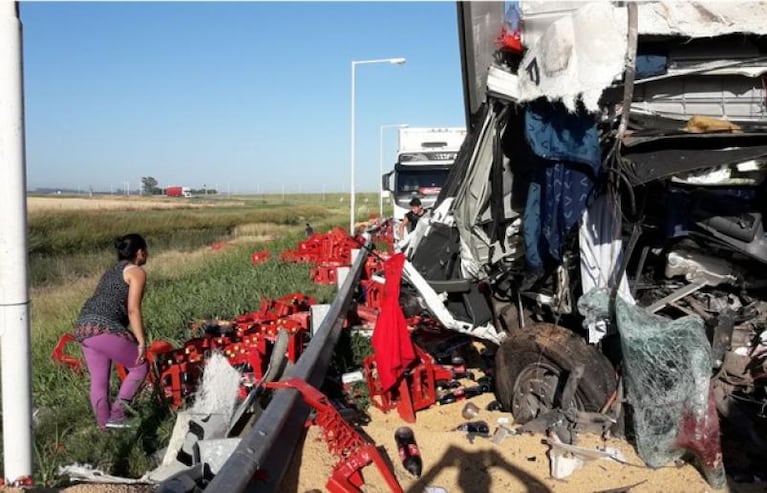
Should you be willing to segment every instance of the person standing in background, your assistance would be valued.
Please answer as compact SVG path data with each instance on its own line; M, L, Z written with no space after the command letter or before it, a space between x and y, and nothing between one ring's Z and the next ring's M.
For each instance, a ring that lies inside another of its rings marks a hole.
M126 428L130 426L125 415L125 410L139 390L148 372L146 360L146 338L141 307L146 281L146 274L142 266L146 263L148 256L147 244L142 236L134 233L118 237L114 242L119 262L104 273L93 294L84 304L76 323L75 338L80 343L90 376L90 398L99 428ZM110 402L109 387L112 361L122 364L128 372L114 403Z
M424 214L425 210L422 206L420 199L414 196L409 203L410 206L410 210L399 224L399 237L400 239L404 238L405 229L406 227L408 233L412 232L421 216Z

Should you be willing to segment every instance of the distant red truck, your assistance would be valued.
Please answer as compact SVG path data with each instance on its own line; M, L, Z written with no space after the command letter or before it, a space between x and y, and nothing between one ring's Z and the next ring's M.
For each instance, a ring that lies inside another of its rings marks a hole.
M164 192L166 196L171 197L191 197L190 188L177 186L172 187L166 187Z

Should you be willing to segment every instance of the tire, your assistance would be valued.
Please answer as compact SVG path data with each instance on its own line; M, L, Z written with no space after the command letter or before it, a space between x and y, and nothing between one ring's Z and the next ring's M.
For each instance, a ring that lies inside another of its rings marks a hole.
M560 326L549 324L534 324L523 329L511 332L508 339L502 343L496 354L495 363L496 396L504 410L511 411L517 423L523 424L550 410L560 407L569 408L561 404L561 394L570 372L579 364L584 365L584 372L575 394L574 403L579 411L600 411L616 388L616 376L614 368L605 356L581 337Z

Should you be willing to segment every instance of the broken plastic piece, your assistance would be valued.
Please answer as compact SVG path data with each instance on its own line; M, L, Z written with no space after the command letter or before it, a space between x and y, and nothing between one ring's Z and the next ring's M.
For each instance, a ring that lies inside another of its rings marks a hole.
M553 478L558 479L565 479L584 465L588 461L600 459L611 459L623 463L627 463L620 450L613 448L606 448L603 450L591 449L562 443L555 433L550 433L545 442L550 445L549 456L551 461L550 468L550 473Z

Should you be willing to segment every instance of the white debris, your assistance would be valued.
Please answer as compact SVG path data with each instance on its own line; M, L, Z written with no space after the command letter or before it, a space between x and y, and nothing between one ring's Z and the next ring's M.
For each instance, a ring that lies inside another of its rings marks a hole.
M225 356L220 353L214 353L208 360L204 370L202 382L194 403L189 410L190 415L205 415L216 414L221 415L227 423L232 416L238 394L240 379L240 373L231 366Z
M545 440L551 447L548 453L550 458L550 473L553 478L558 479L564 479L582 467L586 462L599 459L611 459L621 463L627 463L626 459L618 449L612 448L605 448L601 450L580 447L563 443L553 432Z
M187 410L178 413L175 425L161 466L157 469L148 473L149 477L156 478L161 477L173 471L179 463L178 458L180 450L185 450L188 454L197 441L224 438L233 414L238 394L241 376L239 372L231 366L225 356L219 353L214 353L207 361L204 370L201 384L193 405ZM192 422L198 424L197 429L203 431L203 436L197 436L189 430Z
M58 474L61 476L66 476L75 481L94 483L127 484L147 484L153 481L144 478L134 479L109 475L98 469L93 468L88 464L79 464L75 463L58 467Z

